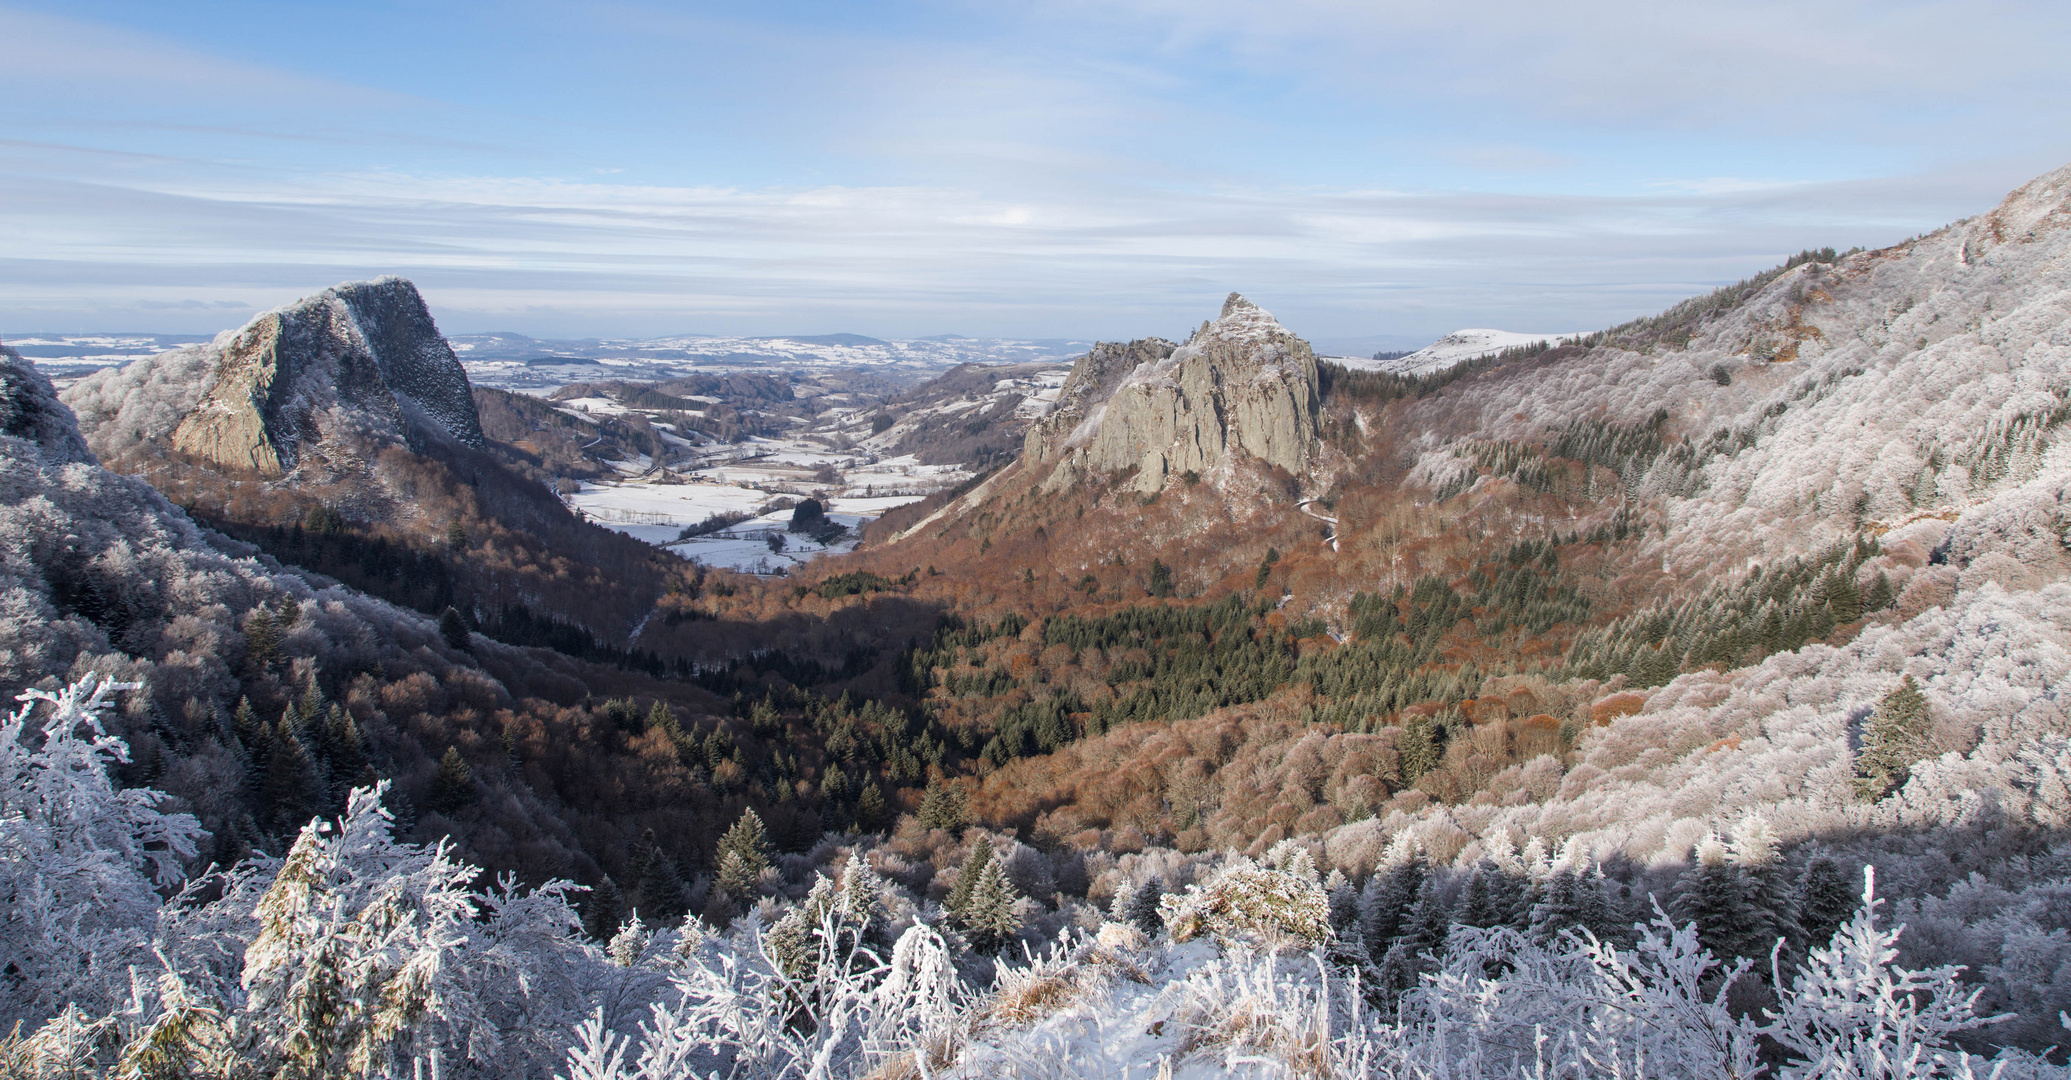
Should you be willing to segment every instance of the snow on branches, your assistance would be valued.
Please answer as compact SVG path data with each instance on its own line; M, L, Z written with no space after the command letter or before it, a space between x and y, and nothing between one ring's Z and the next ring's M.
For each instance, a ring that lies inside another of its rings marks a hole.
M92 676L54 693L31 689L17 696L22 705L0 722L0 895L8 898L8 917L0 920L0 968L9 972L14 991L0 998L0 1025L40 1021L67 1003L90 1009L111 1007L123 992L125 965L143 961L147 930L162 903L157 888L178 884L203 832L190 815L162 812L163 794L145 788L116 789L107 769L130 759L125 742L106 733L99 719L111 693L138 687Z

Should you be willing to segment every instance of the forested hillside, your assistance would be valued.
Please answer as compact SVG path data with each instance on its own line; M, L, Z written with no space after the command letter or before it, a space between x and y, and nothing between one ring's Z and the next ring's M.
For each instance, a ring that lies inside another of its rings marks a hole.
M763 580L557 546L506 565L505 513L436 521L429 535L504 588L440 620L435 569L368 570L369 526L320 499L297 517L232 517L181 479L193 461L110 473L33 370L3 368L9 611L0 684L36 688L12 721L6 869L25 917L8 930L15 1068L127 1075L840 1076L1053 1074L1891 1076L2062 1076L2071 987L2071 725L2060 702L2071 682L2071 443L2071 168L2034 180L1991 212L1883 251L1817 251L1654 317L1417 376L1337 368L1240 296L1187 339L1096 346L1005 464L877 523L864 549ZM647 595L621 639L558 605L611 606L598 582ZM407 439L386 467L456 470L473 458ZM220 505L268 508L283 486L253 480ZM429 492L455 503L496 497L481 475ZM482 433L554 422L513 402Z

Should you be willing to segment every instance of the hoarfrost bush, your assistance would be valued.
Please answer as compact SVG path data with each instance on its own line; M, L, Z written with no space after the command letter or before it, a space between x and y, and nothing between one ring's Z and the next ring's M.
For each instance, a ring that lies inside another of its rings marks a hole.
M1295 947L1306 948L1332 939L1329 900L1311 868L1271 869L1239 856L1203 883L1188 887L1184 893L1166 895L1159 903L1160 917L1174 942L1183 942L1208 933L1224 940L1257 942L1271 948Z
M19 1022L33 1026L71 1005L91 1011L111 1009L127 987L126 965L148 962L148 932L162 903L156 888L178 884L202 834L191 815L162 813L163 794L147 789L116 790L107 769L130 759L125 743L104 731L99 714L112 707L108 694L137 687L92 676L55 693L29 689L16 699L23 704L0 722L0 895L8 898L8 917L0 920L0 967L6 968L13 991L0 998L0 1028Z
M806 978L791 977L758 926L751 925L738 948L691 956L634 1036L614 1034L599 1012L578 1026L561 1080L688 1080L710 1076L827 1078L859 1076L874 1069L928 1075L955 1061L967 1032L970 1003L943 939L925 924L902 933L886 961L842 927L839 912L829 908L813 932L814 950Z
M1795 1054L1798 1060L1780 1072L1782 1080L1943 1076L1968 1067L1967 1054L1949 1061L1950 1037L2006 1018L1977 1016L1973 1010L1982 988L1965 987L1958 979L1960 969L1951 964L1920 972L1895 965L1903 925L1879 930L1874 913L1883 902L1875 896L1874 869L1866 869L1863 904L1826 947L1814 949L1782 998L1766 1033Z

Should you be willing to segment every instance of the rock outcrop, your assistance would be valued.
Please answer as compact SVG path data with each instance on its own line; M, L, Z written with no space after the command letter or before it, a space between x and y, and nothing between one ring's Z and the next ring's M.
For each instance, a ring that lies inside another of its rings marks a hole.
M326 445L403 444L418 450L433 442L450 441L480 449L485 443L465 373L413 284L398 277L344 284L264 315L207 345L178 351L88 378L67 394L104 459L120 457L140 443L156 443L213 467L274 478L293 473Z
M1048 482L1054 489L1082 471L1113 474L1135 469L1131 487L1144 493L1159 491L1172 475L1207 471L1240 454L1303 476L1316 450L1319 400L1316 360L1308 344L1285 329L1267 312L1232 292L1217 320L1206 323L1179 347L1156 339L1098 347L1077 363L1054 413L1027 435L1025 460L1058 463Z
M1041 421L1031 426L1024 439L1024 456L1032 462L1057 459L1067 448L1084 446L1100 423L1108 400L1123 380L1138 367L1163 361L1178 347L1171 342L1156 337L1124 343L1097 343L1088 354L1078 359L1062 387L1056 405Z

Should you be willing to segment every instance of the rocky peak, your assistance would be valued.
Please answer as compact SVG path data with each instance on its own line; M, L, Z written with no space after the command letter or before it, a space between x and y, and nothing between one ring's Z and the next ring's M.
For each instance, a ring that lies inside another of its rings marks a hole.
M1061 390L1055 406L1044 418L1032 426L1025 437L1024 457L1033 462L1055 460L1069 448L1084 445L1096 429L1107 401L1121 381L1139 366L1165 360L1177 347L1174 343L1156 337L1124 343L1097 343L1090 352L1076 361Z
M1152 339L1123 346L1101 346L1078 363L1053 416L1030 433L1026 452L1031 461L1059 460L1050 483L1064 484L1081 469L1111 474L1135 468L1134 489L1145 492L1159 491L1173 474L1209 471L1239 453L1298 475L1306 473L1317 444L1317 364L1309 345L1286 330L1269 313L1233 292L1216 320L1205 323L1180 347Z
M141 443L169 442L171 449L219 467L277 477L294 472L327 444L399 442L419 450L430 443L455 442L478 449L485 445L466 375L413 284L402 278L343 284L266 314L204 346L163 355L84 380L68 394L105 457L117 456Z

